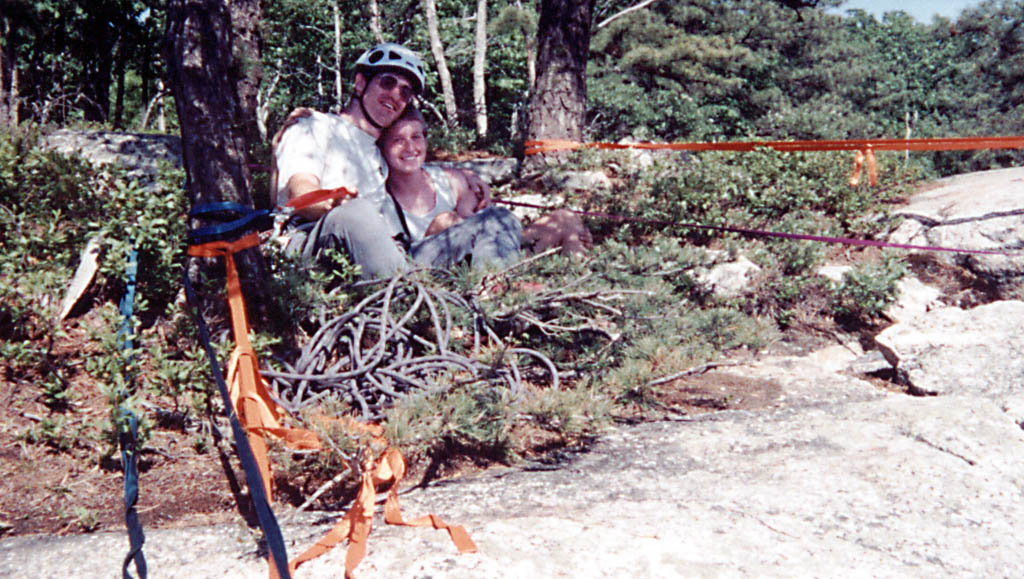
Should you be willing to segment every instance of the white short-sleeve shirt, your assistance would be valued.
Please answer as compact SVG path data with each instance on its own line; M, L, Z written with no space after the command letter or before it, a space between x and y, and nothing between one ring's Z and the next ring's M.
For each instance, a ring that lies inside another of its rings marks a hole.
M376 144L375 138L340 116L315 111L311 116L301 118L284 132L274 152L278 174L277 183L277 205L282 206L289 200L286 185L292 176L301 173L309 173L319 177L322 189L345 187L356 192L359 197L369 199L379 210L385 198L383 185L387 177L387 166Z

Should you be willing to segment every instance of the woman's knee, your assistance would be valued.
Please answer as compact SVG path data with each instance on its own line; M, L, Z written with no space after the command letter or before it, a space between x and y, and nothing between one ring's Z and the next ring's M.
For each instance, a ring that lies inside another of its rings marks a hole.
M500 229L515 233L516 237L522 232L522 226L519 220L509 209L502 207L494 207L493 206L485 209L476 214L486 223L496 224Z

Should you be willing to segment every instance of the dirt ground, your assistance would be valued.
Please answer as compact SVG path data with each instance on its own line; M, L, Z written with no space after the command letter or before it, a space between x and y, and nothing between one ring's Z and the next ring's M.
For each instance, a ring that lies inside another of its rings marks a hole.
M66 377L71 395L65 411L55 412L45 404L33 376L13 376L6 361L0 362L0 488L0 537L31 534L70 534L122 529L124 512L120 456L108 442L95 440L101 422L108 419L109 405L97 382L83 370L84 360L99 347L90 338L88 326L99 322L87 314L69 321L67 335L56 344L55 351L79 360L72 375ZM194 426L167 420L156 424L142 454L138 510L144 529L209 524L240 519L238 470L228 444L198 445ZM667 415L694 414L731 409L751 410L764 407L777 397L779 386L769 382L729 378L698 372L655 387L643 409L625 409L619 418L626 422L661 419ZM963 307L979 300L981 293L957 270L927 260L912 261L912 269L924 282L941 286L949 302ZM460 456L457 448L452 457L442 457L441 463L413 462L408 480L415 482L457 475L495 463L487 456ZM787 332L774 347L785 353L809 351L834 342L839 328L819 320L822 325L804 325ZM543 433L523 432L521 442L528 456L557 451L565 441ZM901 387L877 376L869 378L881 388L897 389ZM288 502L289 481L279 481L280 500ZM306 481L302 490L307 496L314 481ZM61 434L45 436L46 428ZM871 334L883 328L865 328Z
M0 413L0 516L0 536L35 534L71 534L123 528L123 497L120 454L110 453L108 447L84 437L67 441L67 449L27 440L26 432L39 428L43 418L52 412L39 400L38 390L27 383L5 381ZM199 450L191 443L195 436L177 425L161 424L154 429L142 455L140 467L140 495L137 507L143 528L188 526L230 521L245 515L237 507L239 469L233 456L214 447ZM654 393L656 405L643 411L624 411L620 419L631 422L658 418L667 414L695 414L727 409L757 409L775 398L779 389L773 383L734 379L727 380L698 374L657 387ZM108 404L95 382L82 372L72 378L75 399L66 419L80 429L103 419ZM497 463L487 457L452 456L439 467L421 462L412 465L409 481L456 476ZM523 433L527 454L533 456L560 450L565 442L543 432ZM72 334L66 347L89 348L89 342ZM290 495L287 481L278 481L279 495Z
M0 406L0 536L35 534L70 534L122 528L124 511L120 455L105 442L98 442L85 435L71 439L74 432L84 433L106 418L108 404L97 383L82 371L70 378L73 399L67 412L55 413L40 400L39 389L27 380L3 380ZM216 447L196 448L194 434L174 424L157 424L141 456L138 512L144 528L186 526L227 521L240 516L236 501L238 468L234 458ZM735 407L751 407L771 392L771 384L713 383L698 376L660 388L658 398L674 412L696 413ZM442 477L485 467L491 461L486 457L454 458L428 475L424 464L414 464L410 479ZM33 440L29 433L43 428L46 418L64 416L66 433L57 440ZM531 433L531 454L555 450L561 443L542 433ZM60 348L77 349L87 356L91 344L84 332L72 331ZM284 493L289 485L278 484Z

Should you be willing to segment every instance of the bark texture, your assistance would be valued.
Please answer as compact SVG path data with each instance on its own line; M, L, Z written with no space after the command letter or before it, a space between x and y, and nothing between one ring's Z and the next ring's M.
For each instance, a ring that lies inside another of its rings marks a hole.
M258 0L228 1L175 0L168 5L167 60L181 128L184 166L186 170L188 191L192 205L218 201L234 201L252 206L252 179L248 166L248 140L258 134L256 123L256 96L259 83L258 25L260 10Z
M6 16L0 14L0 126L7 126L12 127L18 125L18 87L17 78L16 55L12 41L10 40L11 26Z
M582 140L586 105L586 64L588 58L594 0L541 0L538 28L537 80L529 103L527 140L560 139ZM524 162L526 169L536 167L541 155L533 155Z

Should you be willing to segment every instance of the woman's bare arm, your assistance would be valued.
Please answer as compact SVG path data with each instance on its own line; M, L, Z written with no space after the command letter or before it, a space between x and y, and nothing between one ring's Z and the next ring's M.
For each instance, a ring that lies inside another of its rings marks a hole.
M460 217L464 218L468 217L477 211L485 207L480 205L480 200L476 193L474 193L463 171L451 169L445 169L445 171L456 197L456 206L455 211Z

